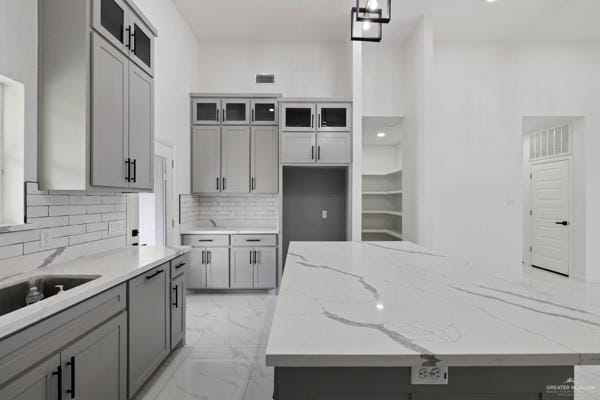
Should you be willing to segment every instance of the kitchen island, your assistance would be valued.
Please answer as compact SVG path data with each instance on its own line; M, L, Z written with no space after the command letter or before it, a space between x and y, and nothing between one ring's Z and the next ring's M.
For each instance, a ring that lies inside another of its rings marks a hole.
M573 398L574 365L600 365L600 297L597 285L584 285L589 291L579 289L556 292L554 286L526 280L505 280L472 267L467 267L408 242L320 243L292 243L289 251L266 353L266 364L275 368L275 398L280 400L299 399L466 399L488 400L507 399Z

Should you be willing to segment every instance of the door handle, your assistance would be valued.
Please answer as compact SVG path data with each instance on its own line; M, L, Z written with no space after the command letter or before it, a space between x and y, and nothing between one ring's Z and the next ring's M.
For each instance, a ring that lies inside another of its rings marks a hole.
M226 179L224 176L222 179L222 190L225 191L226 189Z
M317 127L320 128L321 126L321 114L319 114L318 117L318 122Z
M129 26L124 30L126 31L127 41L126 48L131 50L131 26Z
M131 182L131 160L129 157L125 162L125 163L127 166L127 175L125 178L125 179L127 182Z
M318 148L318 152L317 150L318 155L317 156L317 160L319 160L320 162L321 156L321 147L319 144Z
M171 304L176 308L178 308L178 285L174 285L176 286L172 289L175 291L175 302Z
M255 111L256 110L252 109L252 122L256 121L255 120Z
M201 260L202 265L205 265L205 252L203 249L202 254L202 259L201 257L202 262Z
M207 264L210 264L211 262L212 253L211 251L207 251Z
M136 35L133 29L134 28L130 28L130 49L135 55L136 53L135 39Z
M184 263L181 263L175 266L175 269L179 269L186 265L185 261Z
M216 188L218 192L220 189L220 179L218 176L216 179Z
M314 114L311 114L311 128L315 127L314 126Z
M53 376L57 376L58 395L57 399L59 400L62 400L62 367L59 365L57 368L57 370L53 372L52 373Z
M251 189L253 192L256 188L255 181L255 177L252 177L251 180Z
M165 271L163 270L159 270L154 273L154 274L147 276L146 277L147 280L151 279L159 275Z
M70 366L71 376L71 389L65 391L69 394L71 399L75 399L75 378L76 374L75 369L76 369L75 362L75 358L73 355L68 363L67 361L67 366Z
M314 154L315 146L313 146L315 145L311 146L311 160L314 160Z
M216 114L216 121L219 122L220 122L220 111L217 107Z
M560 222L555 222L556 225L560 225L567 226L569 225L569 222L567 221L558 221Z
M255 250L253 251L254 257L253 264L256 265L257 263L257 251Z
M133 170L133 180L132 178L133 183L136 183L137 179L137 173L136 160L135 158L132 162Z
M252 259L252 250L250 250L249 253L249 264L251 265L253 264Z

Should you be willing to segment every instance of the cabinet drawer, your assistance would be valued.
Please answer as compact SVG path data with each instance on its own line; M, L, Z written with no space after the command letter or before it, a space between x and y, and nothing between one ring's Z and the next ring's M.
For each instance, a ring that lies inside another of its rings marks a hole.
M267 235L263 234L261 235L231 235L231 246L249 246L253 247L262 246L277 246L277 235Z
M206 247L225 246L229 246L229 235L183 235L183 244L186 245L196 247Z
M181 275L185 274L189 262L187 254L178 257L170 261L170 276L171 280L172 280Z

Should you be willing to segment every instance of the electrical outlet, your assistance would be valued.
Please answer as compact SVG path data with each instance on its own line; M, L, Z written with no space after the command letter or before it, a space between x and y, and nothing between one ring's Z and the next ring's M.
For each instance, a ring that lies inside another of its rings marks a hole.
M448 367L440 366L422 366L418 367L411 367L411 383L417 385L443 385L448 384Z
M321 215L322 219L327 219L328 215L328 211L326 210L322 210L322 211Z
M44 231L41 231L40 240L40 247L43 247L41 248L48 246L48 244L50 240L50 231L46 230L42 230Z
M109 222L108 228L110 236L126 234L126 225L125 221L111 221L113 222Z

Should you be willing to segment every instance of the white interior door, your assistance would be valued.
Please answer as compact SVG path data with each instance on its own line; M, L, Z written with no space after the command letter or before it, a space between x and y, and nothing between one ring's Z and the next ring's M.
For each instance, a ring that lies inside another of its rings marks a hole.
M156 155L154 158L154 193L139 193L139 212L140 216L139 221L140 245L153 245L162 246L166 245L166 225L167 183L167 163L164 157Z
M570 210L570 165L568 160L532 165L531 188L531 265L567 275L569 274Z

